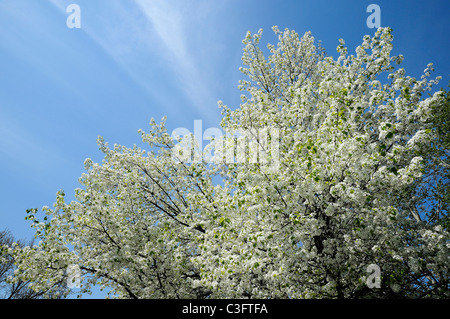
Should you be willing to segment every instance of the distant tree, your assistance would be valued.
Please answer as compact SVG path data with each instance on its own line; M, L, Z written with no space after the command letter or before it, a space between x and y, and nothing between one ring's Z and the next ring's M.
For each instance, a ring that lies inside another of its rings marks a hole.
M46 293L46 290L34 291L28 287L30 281L28 280L19 279L13 280L14 276L15 278L14 272L17 268L13 256L8 252L10 248L16 245L22 249L26 246L33 246L33 240L27 243L20 240L15 240L13 236L9 230L0 231L0 299L39 299L44 297ZM63 284L59 288L51 292L47 297L53 298L58 296L56 293L58 289L60 293L63 289ZM64 294L59 293L59 297Z
M301 39L295 31L273 28L279 45L269 45L267 59L259 46L262 31L245 36L242 72L248 77L239 84L243 93L241 106L234 111L219 102L223 110L222 129L230 134L212 140L214 156L185 156L182 145L186 138L173 139L167 131L164 119L160 125L152 120L150 133L141 132L143 141L149 143L149 151L116 145L111 149L102 138L97 141L105 156L102 164L86 159L86 172L80 178L81 188L75 190L75 201L66 202L64 191L58 192L54 208L43 207L44 219L37 210L29 210L28 215L40 244L9 250L17 263L15 282L30 281L30 289L50 291L67 276L67 267L77 264L84 277L82 290L87 292L94 283L110 288L110 293L120 298L448 298L448 271L450 254L448 220L448 156L448 116L448 93L439 91L429 95L439 78L430 79L431 63L420 80L405 75L405 70L398 67L404 57L391 55L393 37L391 28L379 28L373 36L365 36L354 54L349 54L344 42L340 40L337 59L327 55L308 31ZM379 285L369 286L368 269L379 269ZM437 192L429 194L431 183Z

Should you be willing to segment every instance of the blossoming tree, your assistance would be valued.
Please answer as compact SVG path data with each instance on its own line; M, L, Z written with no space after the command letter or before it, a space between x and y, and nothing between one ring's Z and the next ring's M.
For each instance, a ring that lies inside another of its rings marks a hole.
M440 91L425 97L437 80L429 79L433 66L428 66L420 80L405 75L405 70L396 66L402 62L402 56L391 56L393 37L389 28L380 28L373 37L365 36L355 55L350 55L341 39L337 59L327 55L308 31L302 38L292 30L273 28L279 40L277 46L268 44L269 56L265 57L260 47L262 31L244 38L243 72L248 78L239 84L243 93L241 106L234 111L219 102L223 111L222 128L227 132L246 131L239 161L229 162L219 150L238 138L227 135L210 143L216 151L212 158L194 161L177 156L179 141L172 138L165 127L165 118L159 125L152 119L149 133L140 131L143 141L149 144L149 151L116 145L112 148L100 137L98 143L104 154L103 164L85 160L86 172L80 178L81 188L75 190L76 201L66 202L64 192L59 191L53 208L43 207L44 219L35 208L28 213L41 243L33 247L11 247L18 265L17 278L30 280L32 289L46 290L67 277L67 266L77 265L83 278L81 292L89 291L93 284L107 287L113 296L121 298L315 298L424 297L448 297L449 229L426 219L426 206L417 205L412 185L421 180L425 163L422 153L437 136L430 118L434 105L443 105L446 95ZM380 268L380 286L371 288L367 284L369 264ZM256 133L264 129L269 132L264 140ZM239 147L234 145L230 153L235 156ZM266 162L257 161L265 151Z

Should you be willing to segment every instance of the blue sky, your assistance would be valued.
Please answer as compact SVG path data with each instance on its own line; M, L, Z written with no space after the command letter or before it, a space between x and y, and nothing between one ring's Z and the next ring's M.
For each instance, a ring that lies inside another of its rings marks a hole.
M0 0L0 229L9 228L17 238L30 239L33 233L24 217L26 209L53 204L58 189L64 189L70 199L78 184L77 180L83 171L83 160L88 157L100 162L102 157L96 143L97 136L101 134L111 145L115 143L131 146L140 142L139 128L147 130L150 118L160 119L166 114L169 132L178 127L185 127L193 131L194 120L203 120L203 128L219 127L220 117L217 101L221 100L233 109L239 105L238 80L243 78L238 69L241 65L242 41L247 31L257 32L259 28L264 28L263 43L277 43L270 27L291 28L301 35L308 30L324 46L330 56L335 56L339 37L344 39L352 53L365 34L375 33L366 24L368 4L378 4L381 10L381 26L392 26L394 37L394 54L404 54L404 66L408 74L419 78L428 63L433 61L436 75L442 75L441 87L446 87L450 77L449 47L450 23L450 2L446 0L383 0L299 0L295 1L237 0L38 0ZM81 28L68 29L66 22L68 15L66 8L71 4L78 4L81 9Z

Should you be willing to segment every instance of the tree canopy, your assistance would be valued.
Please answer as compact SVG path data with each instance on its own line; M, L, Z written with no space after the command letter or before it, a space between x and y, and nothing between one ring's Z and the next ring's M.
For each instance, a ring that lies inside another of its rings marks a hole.
M66 278L68 265L78 265L83 278L81 292L87 292L94 285L106 286L113 297L124 298L401 298L448 297L449 234L448 219L448 92L432 90L439 78L431 79L432 64L428 65L420 79L408 76L401 66L403 56L391 56L393 36L391 28L379 28L373 36L365 36L353 55L349 54L344 41L340 38L337 58L330 57L308 31L301 38L295 31L273 28L279 43L267 46L269 54L265 56L260 44L262 30L255 34L248 33L243 41L242 72L247 78L240 82L242 103L234 110L219 102L223 115L221 127L227 134L213 139L204 154L183 153L183 141L190 145L188 137L171 138L164 119L158 124L152 118L150 132L139 131L143 141L149 144L148 150L115 145L111 148L101 137L98 142L105 159L100 164L87 158L74 201L67 202L63 191L58 192L54 206L29 211L29 216L40 244L30 247L10 246L9 251L17 261L17 277L31 282L30 289L47 290ZM380 286L370 288L367 284L369 264L380 268Z

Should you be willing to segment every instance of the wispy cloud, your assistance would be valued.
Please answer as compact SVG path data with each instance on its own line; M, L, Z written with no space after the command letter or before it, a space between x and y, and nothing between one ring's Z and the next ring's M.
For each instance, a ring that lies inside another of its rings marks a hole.
M186 107L191 107L206 119L217 120L218 116L215 99L208 84L208 78L198 70L202 67L195 51L190 48L196 48L195 40L188 37L195 25L195 10L188 10L189 16L184 10L188 4L184 1L140 0L125 3L112 1L106 6L96 8L96 22L88 21L84 16L88 14L81 4L82 27L80 31L85 33L102 47L138 85L142 87L163 104L164 98L157 85L148 80L152 69L167 70L157 78L163 81L171 80L170 86L179 88L175 94L183 94L186 99ZM65 13L66 8L62 2L57 0L48 0ZM136 61L146 61L148 65L143 65Z
M103 49L104 53L112 59L116 63L118 68L122 69L129 78L142 88L152 94L157 93L151 87L146 84L133 69L129 62L133 60L134 44L138 41L137 39L144 30L137 22L136 16L123 9L120 2L114 1L109 1L107 5L103 4L102 5L90 3L91 10L87 10L83 4L81 7L81 28L74 32L82 32L101 48ZM48 1L61 11L65 15L70 14L66 12L67 5L73 1L66 2L59 0L50 0ZM95 21L89 18L95 15Z
M166 1L156 0L156 1L134 0L141 8L152 24L159 37L162 41L171 55L175 57L180 65L187 69L191 68L190 58L187 53L185 42L185 38L183 24L183 18L181 14L177 9L177 7L172 5Z
M159 46L158 50L160 51L161 55L166 56L173 62L172 67L179 77L185 92L191 101L199 111L208 111L215 105L209 105L213 99L207 84L207 79L200 75L198 70L200 66L195 58L195 52L189 51L188 38L188 32L193 26L192 21L195 25L195 10L189 10L189 20L186 14L180 11L186 6L186 2L171 2L160 0L154 0L150 1L142 0L135 0L145 15L151 23L163 46ZM200 44L195 42L194 47Z

